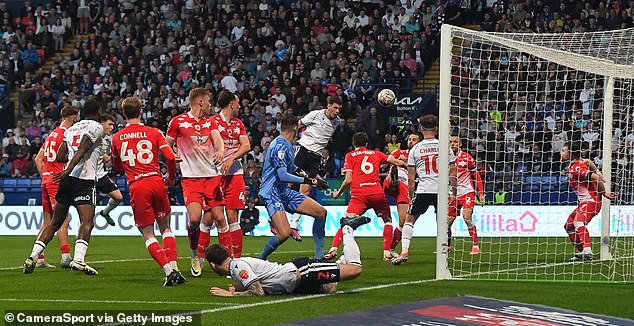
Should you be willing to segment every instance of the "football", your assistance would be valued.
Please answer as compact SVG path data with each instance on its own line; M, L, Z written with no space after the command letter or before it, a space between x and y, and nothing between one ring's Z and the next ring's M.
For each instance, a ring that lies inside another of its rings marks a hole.
M379 92L379 93L377 97L379 103L383 106L390 106L394 104L396 97L394 92L390 89L384 89Z

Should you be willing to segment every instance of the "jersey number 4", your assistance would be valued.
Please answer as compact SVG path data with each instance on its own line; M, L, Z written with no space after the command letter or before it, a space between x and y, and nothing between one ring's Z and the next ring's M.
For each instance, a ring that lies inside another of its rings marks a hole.
M121 147L120 156L122 161L127 163L130 167L135 166L137 161L142 164L148 164L153 161L154 155L152 149L152 143L147 140L140 140L136 145L136 153L132 148L128 150L128 142L126 141L122 142Z

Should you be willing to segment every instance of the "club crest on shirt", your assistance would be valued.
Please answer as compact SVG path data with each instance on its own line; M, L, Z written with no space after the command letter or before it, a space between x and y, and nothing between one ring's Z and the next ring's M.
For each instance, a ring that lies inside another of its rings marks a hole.
M278 151L278 155L279 159L282 159L283 160L285 156L285 152L283 150L279 150L281 151Z
M247 271L245 270L241 270L239 273L239 277L242 279L248 279L249 275Z

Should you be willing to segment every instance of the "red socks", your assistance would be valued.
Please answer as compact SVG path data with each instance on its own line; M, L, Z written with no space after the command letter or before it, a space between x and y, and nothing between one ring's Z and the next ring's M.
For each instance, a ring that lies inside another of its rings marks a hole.
M242 254L243 240L243 236L241 228L236 230L230 231L230 238L231 248L233 252L233 257L236 258L240 258Z
M65 244L60 246L60 250L62 254L69 254L70 252L70 246L69 244Z
M220 230L218 230L218 241L221 245L226 248L230 254L231 252L231 247L232 239L231 234L228 230L224 232L220 232ZM209 244L209 240L208 239L207 244L208 245Z
M384 244L384 250L390 251L393 240L393 227L391 223L385 223L383 232Z
M199 232L197 247L198 255L199 257L204 258L205 256L204 252L207 247L209 246L210 240L210 233L211 232L208 231L204 232Z
M473 246L478 246L478 237L477 232L475 224L473 227L469 228L468 229L469 234L472 240Z
M578 250L580 246L582 250L583 249L587 247L591 247L591 241L589 233L585 225L580 227L576 229L576 231L577 232L579 241L580 240L576 246Z
M335 247L337 248L341 245L343 238L342 230L343 229L339 228L336 233L333 239L331 247Z
M177 261L177 247L175 238L171 232L165 232L162 238L164 250L167 257L170 262L173 261Z
M390 249L395 249L400 242L402 237L402 232L401 228L397 226L394 230L393 235L392 243L391 244Z
M158 263L160 267L162 267L169 263L168 259L165 252L158 242L155 238L151 238L146 241L146 246L150 254L154 260Z

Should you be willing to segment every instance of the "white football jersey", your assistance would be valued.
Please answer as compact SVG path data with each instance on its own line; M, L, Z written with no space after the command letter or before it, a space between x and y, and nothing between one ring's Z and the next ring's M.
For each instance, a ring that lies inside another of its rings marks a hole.
M291 294L297 285L296 266L292 263L281 264L250 257L237 258L232 259L229 265L230 276L237 282L236 287L240 292L247 288L255 281L259 281L263 289L266 294Z
M104 137L101 145L100 150L102 154L99 158L97 168L96 179L98 180L108 174L108 169L107 171L105 167L105 163L103 160L103 155L106 154L111 154L112 138L113 135L109 135Z
M302 124L307 127L305 131L302 134L298 142L300 145L310 151L321 155L321 151L327 146L330 139L339 125L339 117L335 117L334 119L330 119L325 115L326 109L315 110L308 113L300 120Z
M436 139L423 139L410 150L408 160L408 166L416 168L418 183L415 193L419 194L432 193L438 193L438 169L437 164L439 148L439 141ZM449 163L455 163L455 156L451 150L449 150Z
M97 168L98 162L103 154L101 150L103 138L103 127L99 122L92 120L82 120L71 127L65 132L64 139L66 143L68 151L68 160L71 160L78 149L83 136L89 137L93 144L93 146L86 152L84 156L74 168L70 175L80 179L96 181L97 175Z

